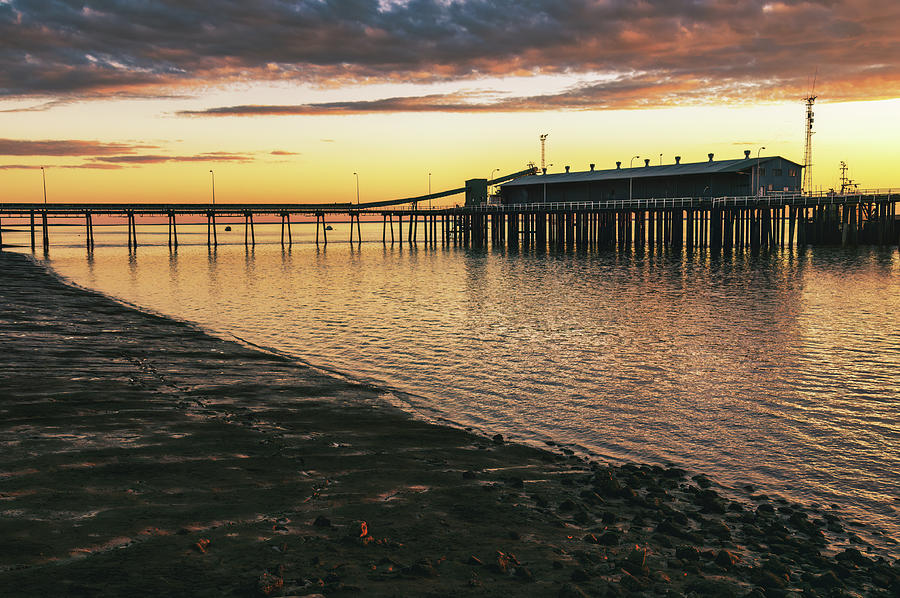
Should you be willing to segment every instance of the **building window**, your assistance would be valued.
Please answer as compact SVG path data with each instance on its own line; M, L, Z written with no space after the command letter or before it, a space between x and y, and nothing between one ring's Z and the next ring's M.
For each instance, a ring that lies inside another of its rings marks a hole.
M779 177L783 175L783 170L779 168L774 168L773 171L772 175L775 177Z
M797 173L796 169L792 168L790 169L789 170L789 176L794 177L798 174Z
M759 176L764 176L766 175L766 171L765 167L760 167L759 170Z

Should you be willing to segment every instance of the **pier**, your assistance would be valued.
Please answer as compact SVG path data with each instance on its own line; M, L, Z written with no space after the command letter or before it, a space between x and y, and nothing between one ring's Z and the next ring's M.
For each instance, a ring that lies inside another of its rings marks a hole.
M477 203L452 207L420 207L426 200L466 192L466 187L425 196L361 204L103 204L99 203L65 204L0 203L0 245L3 225L29 228L32 250L39 244L47 249L51 244L50 219L75 219L83 221L86 249L94 248L94 216L113 217L127 222L127 244L130 249L138 248L137 217L166 218L169 247L178 248L178 221L190 218L205 220L208 247L218 246L217 218L243 218L244 245L256 245L255 218L280 218L282 245L293 245L292 226L302 219L315 220L317 245L335 241L333 233L329 239L328 222L350 221L349 243L363 242L361 222L382 222L381 242L475 247L580 248L618 247L719 248L760 248L814 245L894 245L898 243L897 205L900 200L900 189L856 191L843 194L769 194L760 196L660 198L582 202L504 204Z

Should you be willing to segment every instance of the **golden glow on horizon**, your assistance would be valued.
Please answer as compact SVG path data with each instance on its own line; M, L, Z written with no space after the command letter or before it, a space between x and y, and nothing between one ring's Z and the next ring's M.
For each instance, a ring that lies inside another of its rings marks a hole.
M209 202L209 168L216 170L216 202L355 202L355 172L359 173L362 202L425 194L431 171L433 191L462 186L466 178L488 177L495 167L504 173L516 171L540 157L539 133L549 132L548 157L552 172L571 164L573 170L586 170L591 162L600 170L635 155L670 164L680 154L684 162L703 161L710 151L719 159L742 157L744 150L767 146L764 155L779 155L802 162L804 111L802 102L747 106L702 106L645 110L575 111L492 113L392 113L329 116L188 117L174 115L194 100L134 100L75 103L42 111L0 113L4 138L26 140L85 140L150 146L131 150L136 155L192 157L222 151L246 160L165 162L145 164L124 164L118 169L62 168L91 162L92 156L1 156L0 165L46 165L49 202ZM900 187L894 164L900 132L900 100L827 104L817 104L814 143L814 181L823 190L837 185L839 161L848 161L852 177L863 187ZM41 200L40 169L0 168L4 202ZM462 200L457 196L443 201L451 204Z

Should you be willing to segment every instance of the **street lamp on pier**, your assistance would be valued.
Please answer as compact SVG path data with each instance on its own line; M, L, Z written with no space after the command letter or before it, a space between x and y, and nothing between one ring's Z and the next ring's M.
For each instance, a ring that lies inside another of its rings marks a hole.
M763 146L758 149L757 155L756 176L756 183L754 193L755 195L759 195L760 179L760 175L759 171L760 165L760 151L767 148Z
M211 184L212 204L214 207L215 203L215 185L214 172L211 168L209 171L211 175Z
M641 157L637 155L632 157L629 166L629 201L633 200L632 199L633 179L633 173L630 168L633 168L633 160Z
M43 195L44 203L46 206L47 202L46 183L45 173L45 169L44 166L41 166L43 189Z
M431 193L431 178L432 174L430 171L428 174L428 185L429 205L429 209L433 208L432 207L432 198L430 197Z
M356 179L356 192L357 204L358 206L360 202L359 195L359 176L357 172L353 173Z

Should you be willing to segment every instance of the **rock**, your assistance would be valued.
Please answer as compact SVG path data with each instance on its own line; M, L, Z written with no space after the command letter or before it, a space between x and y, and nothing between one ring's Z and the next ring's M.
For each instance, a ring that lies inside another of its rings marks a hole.
M835 555L835 559L839 561L849 562L859 566L868 566L872 565L872 561L861 553L858 549L850 547Z
M496 556L496 560L491 568L496 572L504 574L510 573L513 566L518 566L519 563L514 554L497 551Z
M813 578L812 585L819 588L824 588L828 589L841 587L844 585L833 571L829 570L819 576Z
M274 575L268 571L264 571L257 580L257 588L259 592L266 596L272 595L283 587L283 579L279 576Z
M772 555L762 564L761 568L784 578L789 578L791 571L777 556Z
M496 434L492 437L492 442L499 445L504 443L504 438L500 433Z
M313 523L314 526L319 527L331 527L331 520L326 517L320 515L316 517Z
M195 550L202 553L206 553L210 544L210 540L205 538L200 538L194 545Z
M698 486L705 489L711 487L712 483L704 474L699 474L690 478L697 482Z
M635 576L645 576L649 575L649 569L646 564L647 550L636 545L628 554L625 559L621 564L623 570Z
M646 584L627 571L623 570L619 583L622 587L630 593L638 592L646 588Z
M763 514L774 514L774 507L770 504L766 503L762 503L756 509L758 513Z
M700 557L700 551L696 547L692 546L680 546L676 548L676 558L677 558L683 561L699 561Z
M783 576L778 575L768 570L756 568L752 570L751 577L754 583L768 590L771 589L784 589L787 585L787 579Z
M736 555L727 550L720 550L716 555L714 560L715 564L725 569L730 569L740 561L740 558Z
M614 546L620 544L620 536L617 532L609 531L600 536L598 543L605 546Z

